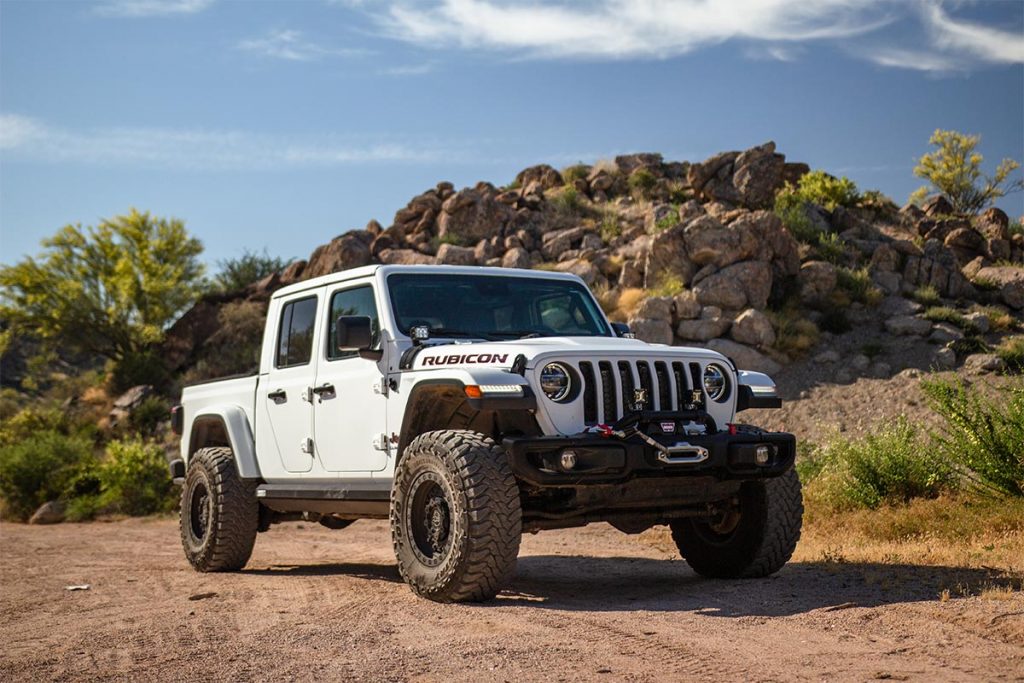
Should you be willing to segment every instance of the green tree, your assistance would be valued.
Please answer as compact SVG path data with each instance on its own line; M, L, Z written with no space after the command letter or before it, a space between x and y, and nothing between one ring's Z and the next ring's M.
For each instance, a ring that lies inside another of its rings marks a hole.
M215 287L219 290L225 292L232 292L240 290L253 283L258 281L271 274L283 270L292 260L269 256L266 250L261 253L257 253L246 249L240 257L218 261L219 272L214 278Z
M997 199L1008 193L1024 189L1024 180L1009 181L1010 174L1021 166L1012 159L1003 159L992 176L985 175L980 168L984 157L975 150L982 137L978 135L969 135L954 131L936 130L928 142L938 149L922 156L914 170L914 174L927 180L931 186L921 187L910 196L912 202L922 201L932 189L945 195L957 213L976 214Z
M181 220L156 218L132 209L128 214L105 220L95 227L66 226L54 236L43 241L44 252L36 258L29 257L14 265L0 267L0 313L15 329L75 351L91 353L119 361L161 340L167 325L192 304L202 289L204 268L198 259L203 245L188 235Z

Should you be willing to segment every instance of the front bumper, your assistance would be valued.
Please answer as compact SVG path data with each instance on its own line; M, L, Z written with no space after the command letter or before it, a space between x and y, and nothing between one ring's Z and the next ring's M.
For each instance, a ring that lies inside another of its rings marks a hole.
M516 478L538 488L582 486L619 483L640 477L674 478L709 477L721 481L759 479L779 476L793 466L796 452L796 438L790 433L742 431L734 434L724 431L713 434L696 436L677 436L661 435L652 438L673 450L679 457L669 457L636 436L623 440L587 434L574 436L508 437L503 442ZM561 456L567 451L573 452L575 463L570 469L563 466Z

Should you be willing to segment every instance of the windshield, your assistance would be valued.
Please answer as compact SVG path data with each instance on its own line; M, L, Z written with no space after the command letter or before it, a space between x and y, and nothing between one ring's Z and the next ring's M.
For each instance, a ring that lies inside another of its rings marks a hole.
M611 331L586 287L575 281L508 276L421 273L390 274L388 284L393 309L399 330L407 334L413 326L428 326L433 336L472 337L494 340L544 336L612 336Z

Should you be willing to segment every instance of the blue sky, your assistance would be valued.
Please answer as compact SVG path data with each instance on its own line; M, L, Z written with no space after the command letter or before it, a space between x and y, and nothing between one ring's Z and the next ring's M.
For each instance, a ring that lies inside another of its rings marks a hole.
M300 259L334 236L376 218L385 226L410 197L445 179L464 186L482 179L503 185L525 166L544 161L559 166L637 151L658 151L670 159L700 160L716 152L774 140L786 157L853 178L861 188L879 188L900 203L921 183L911 173L934 128L949 128L980 134L989 172L1002 157L1024 158L1024 3L816 0L596 0L581 2L307 0L287 3L216 0L109 0L72 2L0 0L0 262L12 263L66 223L90 224L133 207L181 218L204 243L210 264L248 248ZM1017 194L1000 203L1013 217L1024 213L1024 196Z

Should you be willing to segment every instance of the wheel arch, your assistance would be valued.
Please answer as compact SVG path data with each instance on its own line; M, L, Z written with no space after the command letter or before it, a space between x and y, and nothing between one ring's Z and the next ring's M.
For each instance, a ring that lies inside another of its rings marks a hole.
M255 451L255 444L252 429L245 411L240 406L227 405L205 407L192 418L191 425L188 436L187 456L188 460L201 448L224 446L231 448L240 479L259 479L261 476Z
M502 434L517 434L540 435L540 428L533 413L536 403L527 386L520 404L514 405L504 402L499 405L489 405L485 399L468 399L465 393L466 384L486 383L468 375L466 378L452 376L423 379L415 383L405 407L397 450L396 461L400 460L406 448L417 436L432 431L458 429L474 431L492 438L500 444Z

